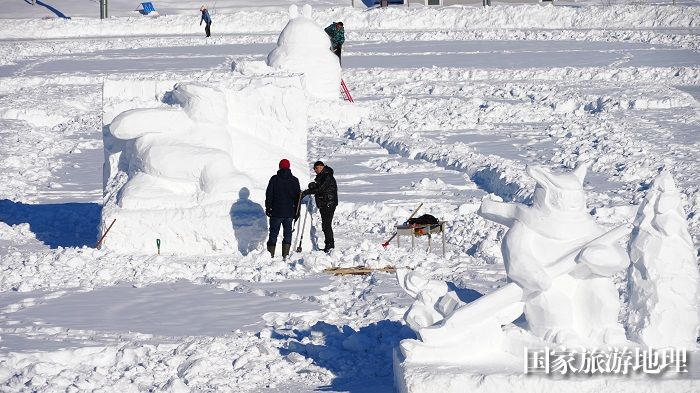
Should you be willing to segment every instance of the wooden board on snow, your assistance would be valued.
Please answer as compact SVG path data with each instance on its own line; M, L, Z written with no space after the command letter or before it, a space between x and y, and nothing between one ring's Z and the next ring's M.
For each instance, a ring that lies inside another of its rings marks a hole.
M373 272L379 272L394 273L396 270L396 268L392 266L388 266L381 268L371 268L364 266L357 266L355 267L343 268L339 267L329 268L324 270L324 272L335 275L364 275L369 274Z

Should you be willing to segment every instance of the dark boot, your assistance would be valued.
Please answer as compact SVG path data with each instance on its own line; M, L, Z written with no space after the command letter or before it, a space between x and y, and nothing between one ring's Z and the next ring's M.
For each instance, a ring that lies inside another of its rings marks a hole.
M321 250L324 251L326 253L330 253L331 251L334 247L334 243L326 243L325 246L325 248Z
M267 244L267 251L270 252L272 258L275 254L276 245L274 244Z
M286 259L290 252L291 244L282 243L282 255L284 259Z

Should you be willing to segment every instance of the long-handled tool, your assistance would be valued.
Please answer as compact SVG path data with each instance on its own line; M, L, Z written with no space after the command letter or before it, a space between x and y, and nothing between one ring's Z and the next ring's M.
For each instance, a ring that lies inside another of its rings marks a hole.
M301 228L300 235L300 239L298 243L297 244L296 252L300 253L301 251L302 253L302 246L303 238L306 222L308 215L308 205L305 210L305 214L303 224Z
M354 101L351 95L347 86L344 81L344 80L341 79L341 89L344 96L344 99L349 102L354 103Z
M300 193L297 203L296 213L295 215L297 223L296 235L295 240L294 242L297 243L299 238L299 230L301 223L298 219L300 211L301 205L302 194ZM294 228L292 230L294 233Z
M96 249L100 249L101 247L101 245L104 239L116 221L116 217L109 226L105 232L100 238L97 243L95 247Z
M397 236L398 232L395 232L390 238L383 243L382 242L382 247L387 248L391 241ZM413 212L406 221L407 222L417 214L418 210L422 207L423 203L420 203L419 205Z

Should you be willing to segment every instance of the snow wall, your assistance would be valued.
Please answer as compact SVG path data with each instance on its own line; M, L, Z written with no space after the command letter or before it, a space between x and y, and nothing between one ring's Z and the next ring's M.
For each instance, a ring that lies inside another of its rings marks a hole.
M310 180L307 158L307 99L299 76L269 76L256 78L226 77L216 81L176 83L172 81L105 79L103 94L103 132L105 159L103 171L104 201L100 234L104 233L112 222L116 221L103 242L104 248L125 253L157 253L156 239L160 239L163 254L202 254L222 251L247 253L266 241L268 228L264 208L265 191L269 178L276 173L280 159L289 158L293 172L304 185Z

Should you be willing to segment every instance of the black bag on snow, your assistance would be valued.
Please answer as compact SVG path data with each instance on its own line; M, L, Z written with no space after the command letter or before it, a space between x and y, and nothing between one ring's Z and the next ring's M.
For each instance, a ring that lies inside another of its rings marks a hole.
M439 224L439 220L435 217L429 214L424 214L424 215L414 218L412 218L408 220L408 224L427 224L432 225Z

